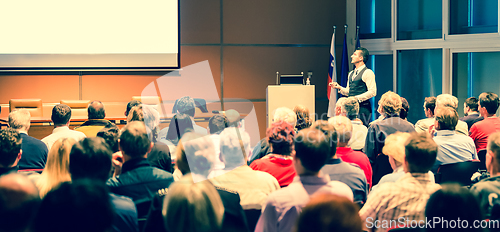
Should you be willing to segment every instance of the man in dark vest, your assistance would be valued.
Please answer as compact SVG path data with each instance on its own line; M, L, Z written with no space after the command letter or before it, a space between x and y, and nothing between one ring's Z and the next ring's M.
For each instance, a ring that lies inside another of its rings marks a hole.
M346 88L342 87L336 82L329 83L332 88L338 89L340 93L349 97L354 97L358 100L360 108L359 111L359 117L364 125L368 127L371 117L372 107L370 101L371 98L376 96L377 89L375 79L375 75L372 70L367 68L365 64L368 59L369 53L367 49L362 47L358 47L355 51L351 57L351 63L355 64L355 69L349 73L348 78L348 82Z

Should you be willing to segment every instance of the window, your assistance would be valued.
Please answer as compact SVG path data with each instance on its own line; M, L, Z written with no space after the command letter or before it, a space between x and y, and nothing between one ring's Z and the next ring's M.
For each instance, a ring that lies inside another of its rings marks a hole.
M399 0L397 3L397 40L431 39L442 38L442 2L435 0Z
M466 34L489 33L493 33L498 31L498 0L450 0L450 21L449 34Z

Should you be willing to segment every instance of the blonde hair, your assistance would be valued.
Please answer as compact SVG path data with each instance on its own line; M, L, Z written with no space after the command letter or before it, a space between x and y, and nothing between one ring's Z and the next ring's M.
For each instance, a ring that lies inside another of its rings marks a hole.
M405 144L408 139L411 135L409 133L401 132L396 132L396 133L389 135L385 140L385 144L382 150L382 153L391 157L396 161L396 166L401 166L404 161L405 153Z
M387 115L399 115L399 113L402 107L402 104L401 97L397 94L391 91L388 91L381 96L381 98L378 103L382 110L382 113L384 113Z
M435 106L436 108L441 107L451 107L455 109L455 111L458 107L458 98L450 94L441 94L437 96Z
M76 142L73 138L61 138L54 143L51 148L48 154L47 163L42 173L39 178L35 183L39 190L40 196L42 198L51 190L53 189L63 182L71 181L71 177L69 171L69 157L72 147Z
M288 123L294 127L295 127L297 120L297 119L296 115L294 111L286 107L280 107L276 109L274 113L273 122L278 122L283 121Z
M351 122L347 117L343 116L335 116L330 118L329 117L328 123L334 127L336 132L337 132L338 137L338 141L342 143L348 143L352 136L353 127Z
M204 181L193 183L192 175L186 175L169 187L169 191L165 199L162 212L167 230L171 232L204 232L219 231L222 225L222 221L224 212L224 207L221 199L215 187L208 181Z

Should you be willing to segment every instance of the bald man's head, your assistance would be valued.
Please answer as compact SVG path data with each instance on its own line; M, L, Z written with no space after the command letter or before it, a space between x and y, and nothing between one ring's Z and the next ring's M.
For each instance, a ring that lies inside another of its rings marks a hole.
M239 112L233 109L232 109L225 111L225 115L227 118L229 122L229 126L238 126L238 124L240 121L240 116Z
M93 101L89 103L88 110L88 119L104 119L105 117L105 113L104 106L101 101Z
M38 207L40 203L40 199L38 190L31 180L29 180L26 176L15 173L6 175L0 176L0 225L2 225L2 231L24 231L29 226L35 215Z

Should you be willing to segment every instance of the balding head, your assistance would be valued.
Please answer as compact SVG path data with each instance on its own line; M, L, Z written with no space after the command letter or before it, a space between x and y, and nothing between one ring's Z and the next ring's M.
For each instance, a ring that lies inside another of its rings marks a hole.
M454 96L450 94L441 94L437 96L436 101L436 108L441 107L450 107L455 109L455 111L458 107L458 99Z
M0 177L0 224L2 228L2 231L24 231L29 226L35 215L40 202L38 190L31 180L30 180L25 176L18 174L9 174Z
M153 145L150 141L148 137L147 131L144 122L138 121L130 121L123 129L120 138L119 142L120 150L126 155L132 158L136 158L143 157L149 152Z
M232 109L225 111L225 116L226 116L229 122L229 126L239 126L240 118L241 120L239 112L233 109Z
M287 123L295 127L297 120L297 118L295 113L294 111L286 107L280 107L275 110L273 119L273 123L280 122L282 121Z
M89 103L88 110L88 119L104 119L105 117L105 113L104 106L101 101L93 101Z
M347 117L343 116L336 116L329 119L328 122L330 124L334 127L338 135L338 146L340 147L346 147L352 135L353 128L351 122Z

